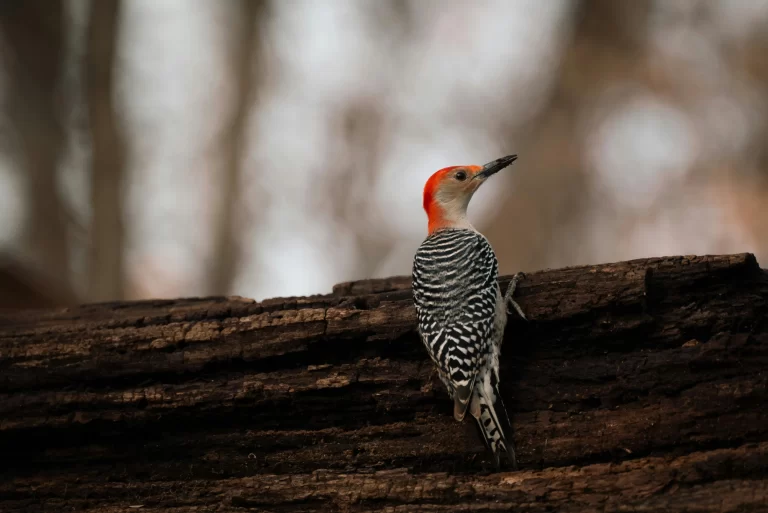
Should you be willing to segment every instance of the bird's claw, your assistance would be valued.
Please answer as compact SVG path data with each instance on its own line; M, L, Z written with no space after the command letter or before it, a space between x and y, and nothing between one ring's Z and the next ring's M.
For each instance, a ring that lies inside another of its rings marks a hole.
M507 313L513 313L508 309L509 305L511 305L522 319L527 321L528 320L518 303L513 299L513 296L517 286L519 279L525 277L525 273L519 272L515 274L510 282L505 295L505 303L507 306Z

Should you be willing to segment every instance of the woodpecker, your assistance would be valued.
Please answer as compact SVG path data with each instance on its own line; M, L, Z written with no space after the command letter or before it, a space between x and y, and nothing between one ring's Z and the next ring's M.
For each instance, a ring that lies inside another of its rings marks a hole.
M419 335L436 367L440 378L454 401L454 418L462 422L467 411L475 418L486 445L492 452L496 469L500 468L500 453L505 453L513 469L517 468L514 447L508 442L494 406L498 401L504 413L507 426L511 426L498 389L499 377L499 355L508 314L508 305L512 305L521 317L526 317L512 297L522 272L515 275L504 296L498 283L498 262L490 243L468 221L467 208L474 193L489 177L512 164L518 156L508 155L481 166L452 166L437 171L427 180L423 193L423 205L428 217L428 235L415 254L412 273L414 301L417 313Z

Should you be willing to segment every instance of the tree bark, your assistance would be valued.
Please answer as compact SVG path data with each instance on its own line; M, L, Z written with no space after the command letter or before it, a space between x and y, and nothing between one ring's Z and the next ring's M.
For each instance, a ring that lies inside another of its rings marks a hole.
M583 510L764 511L768 497L768 376L768 275L750 254L722 256L671 257L535 272L522 279L516 296L530 321L510 316L501 363L502 391L511 418L521 471L490 473L490 460L471 420L458 424L451 416L452 406L416 334L408 277L339 284L330 295L262 301L223 297L105 303L72 308L0 315L0 478L0 511L86 510L121 511L142 505L142 511L430 511Z

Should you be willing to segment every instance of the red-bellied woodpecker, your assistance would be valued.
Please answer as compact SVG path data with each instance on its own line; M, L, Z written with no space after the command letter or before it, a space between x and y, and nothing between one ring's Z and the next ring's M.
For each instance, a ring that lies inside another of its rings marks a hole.
M509 427L509 420L498 390L500 349L507 320L507 305L511 304L523 319L525 315L512 297L520 274L515 276L503 297L498 281L498 264L494 251L485 237L474 229L467 219L467 207L474 193L487 178L514 162L516 155L510 155L481 166L457 166L441 169L430 177L424 188L423 205L428 217L428 235L416 252L413 267L413 292L420 336L454 402L454 418L460 422L468 411L476 420L486 443L493 454L495 466L499 468L500 453L505 452L513 468L517 467L514 448L507 440L493 404L500 404Z

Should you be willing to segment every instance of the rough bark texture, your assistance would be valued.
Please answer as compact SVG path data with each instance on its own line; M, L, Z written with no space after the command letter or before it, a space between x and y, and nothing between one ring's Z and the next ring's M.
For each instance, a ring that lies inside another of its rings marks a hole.
M502 358L502 392L511 414L521 472L489 473L489 459L472 422L454 422L450 403L416 335L408 278L342 283L330 295L254 302L240 298L180 299L89 305L78 308L7 314L0 319L0 511L82 510L123 511L142 505L141 511L503 511L513 507L525 510L763 511L768 500L768 321L768 277L751 255L662 258L530 273L521 283L517 297L530 322L511 317Z

